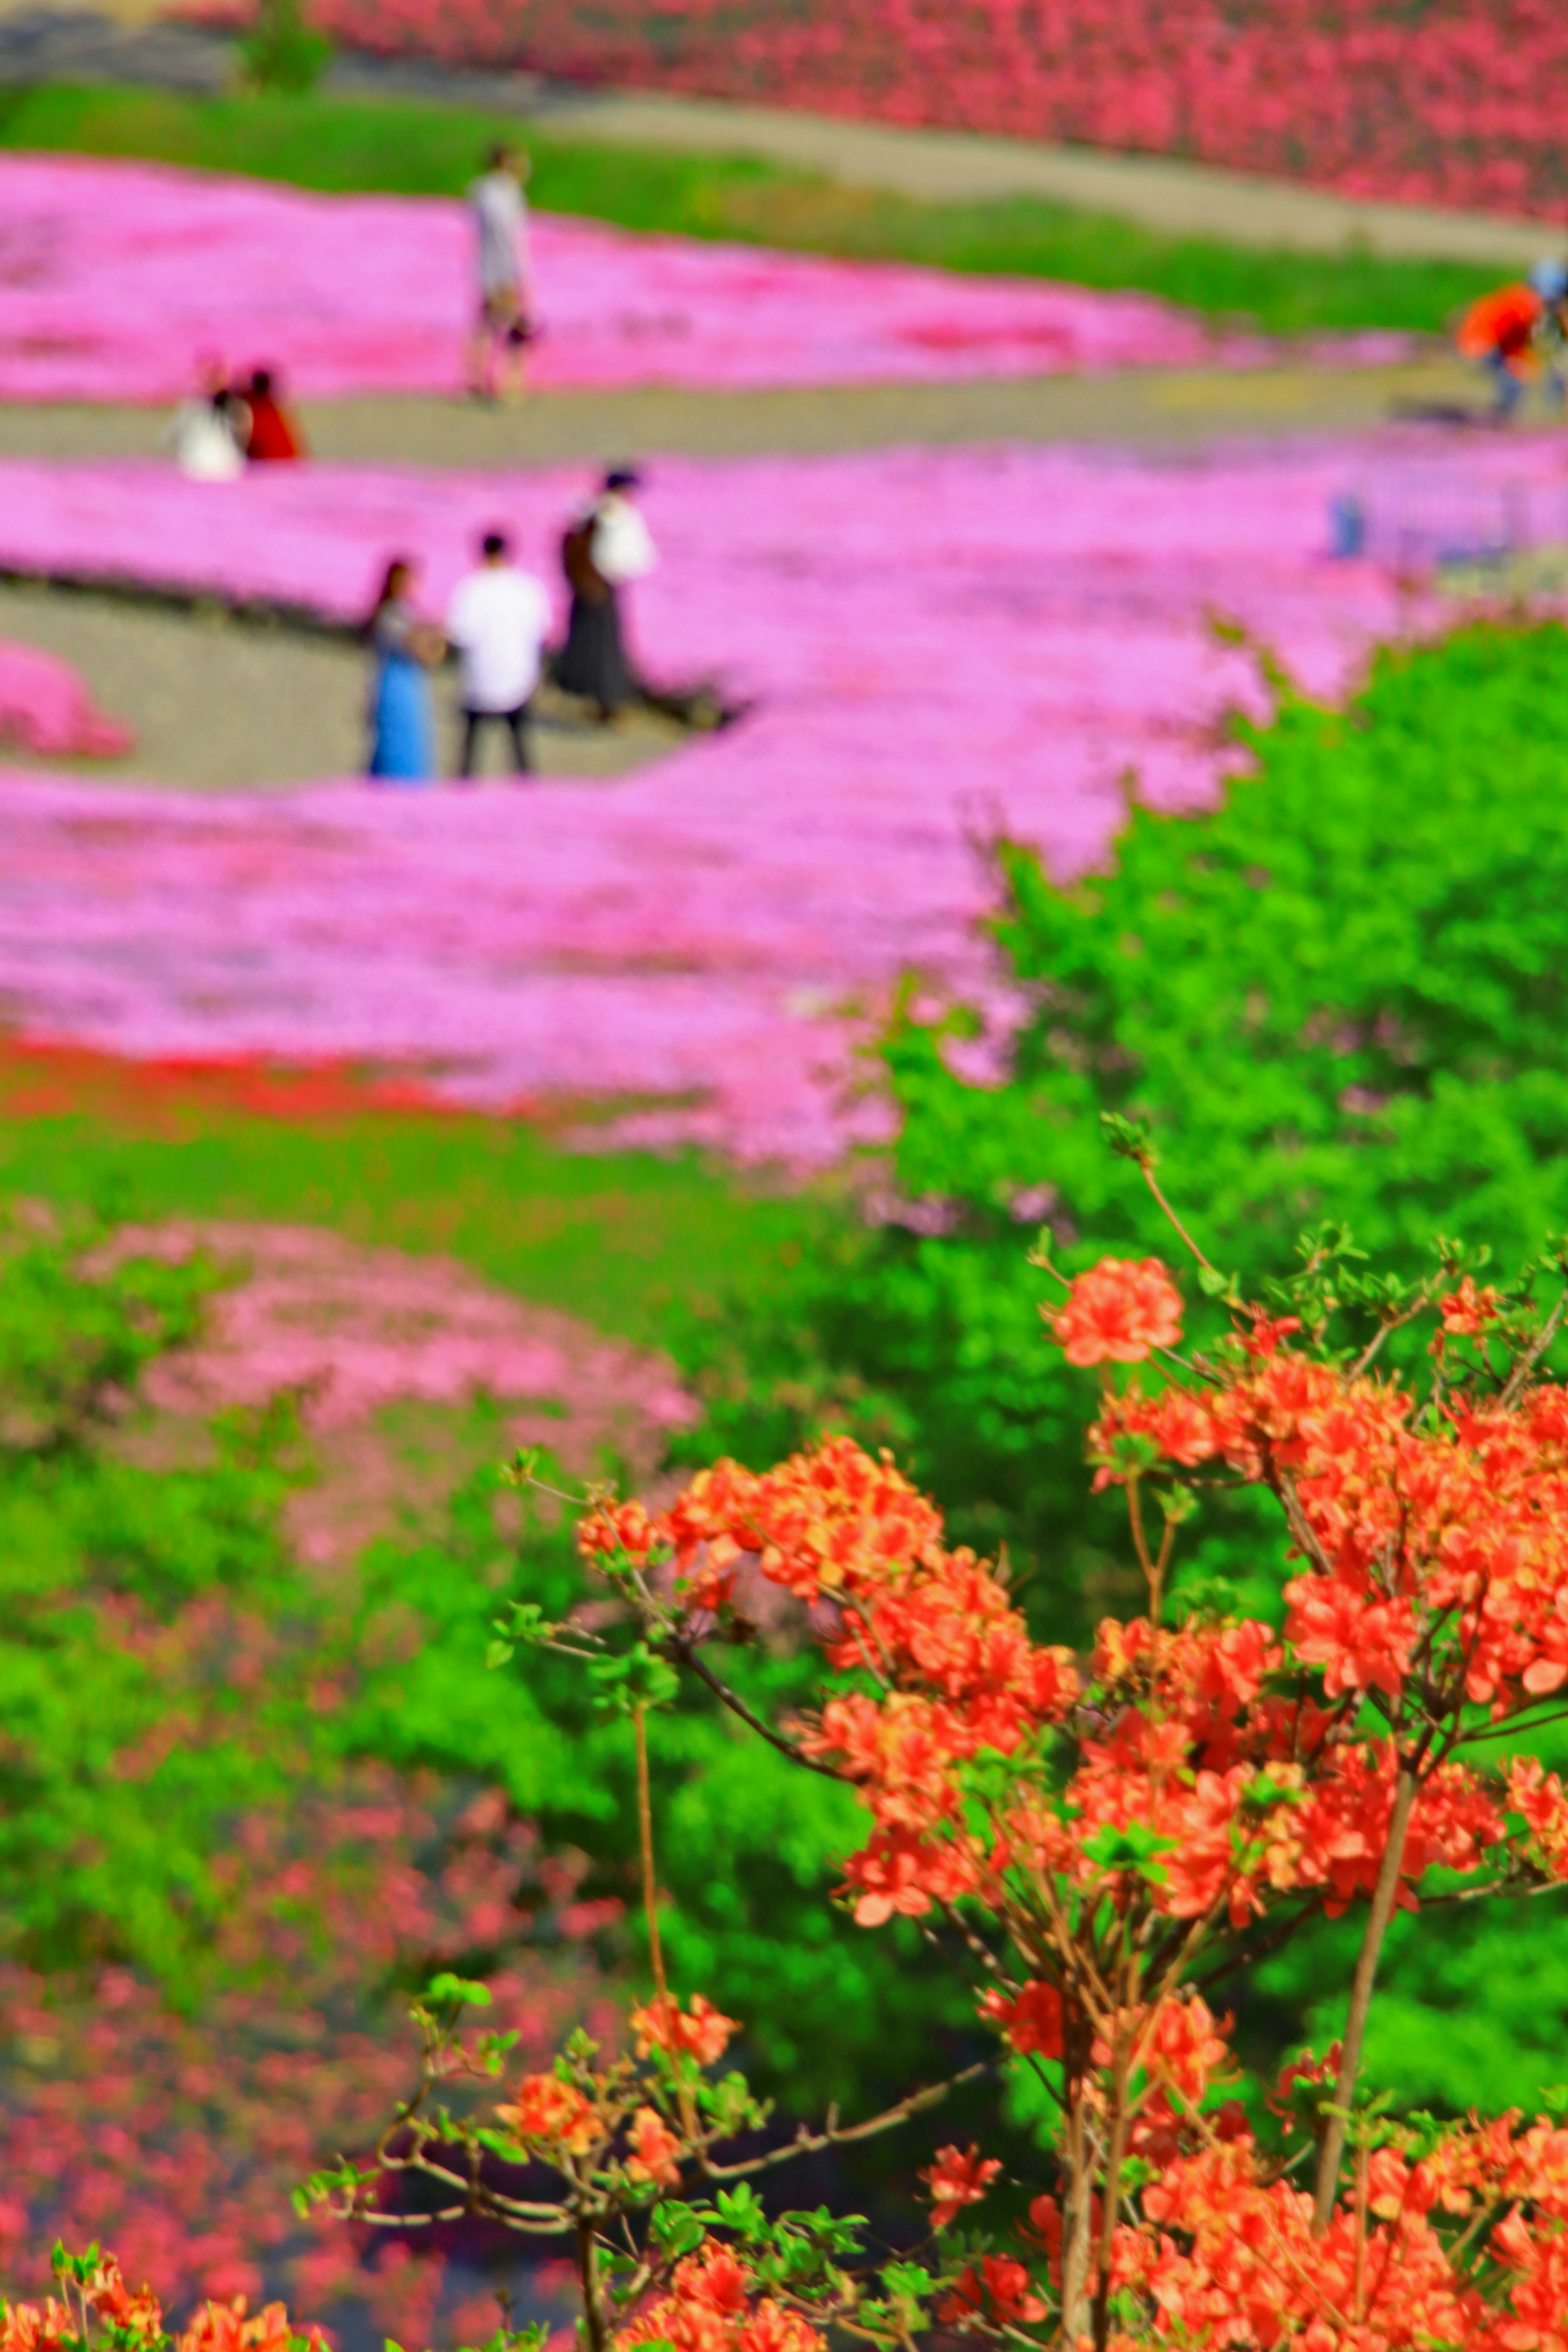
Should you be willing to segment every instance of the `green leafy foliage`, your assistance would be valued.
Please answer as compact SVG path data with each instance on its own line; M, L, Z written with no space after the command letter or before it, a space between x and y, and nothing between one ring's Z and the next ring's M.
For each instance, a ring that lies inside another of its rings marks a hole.
M301 95L313 88L327 68L331 58L331 42L311 27L300 0L264 0L252 28L240 44L241 67L247 82L258 90Z

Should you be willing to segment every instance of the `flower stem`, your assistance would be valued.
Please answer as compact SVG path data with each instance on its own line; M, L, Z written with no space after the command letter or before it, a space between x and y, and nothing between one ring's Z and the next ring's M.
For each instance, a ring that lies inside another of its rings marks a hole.
M1352 2105L1381 1949L1394 1905L1411 1813L1416 1791L1415 1769L1405 1765L1399 1772L1386 1840L1353 1977L1334 2099L1335 2112L1329 2116L1320 2153L1314 2197L1314 2230L1321 2235L1331 2219Z

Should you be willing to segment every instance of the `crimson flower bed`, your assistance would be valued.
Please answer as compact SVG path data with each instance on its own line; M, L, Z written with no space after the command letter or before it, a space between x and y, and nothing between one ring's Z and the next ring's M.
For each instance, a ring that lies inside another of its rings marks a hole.
M318 0L317 18L339 39L378 52L430 54L457 62L524 66L571 78L692 91L895 122L931 124L1177 155L1312 182L1351 194L1568 217L1568 164L1560 125L1568 77L1568 13L1548 0Z

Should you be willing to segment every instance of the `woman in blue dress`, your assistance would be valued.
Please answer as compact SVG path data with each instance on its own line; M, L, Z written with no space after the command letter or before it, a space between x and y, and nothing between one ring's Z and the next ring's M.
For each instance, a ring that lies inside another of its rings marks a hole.
M375 664L370 709L371 748L368 772L373 780L402 784L433 782L436 772L434 718L428 672L442 657L446 646L439 632L419 617L412 600L416 566L401 557L390 562L366 632Z

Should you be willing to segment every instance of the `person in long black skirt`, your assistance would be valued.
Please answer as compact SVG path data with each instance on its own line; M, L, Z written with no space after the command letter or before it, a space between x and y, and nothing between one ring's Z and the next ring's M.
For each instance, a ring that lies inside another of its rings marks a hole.
M593 703L600 723L609 723L619 710L638 698L640 690L626 653L619 592L624 583L645 575L657 562L657 551L634 498L641 478L627 467L606 473L596 499L563 535L562 561L572 600L567 641L552 667L557 686Z

